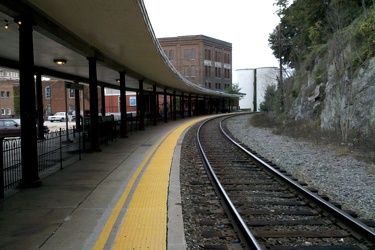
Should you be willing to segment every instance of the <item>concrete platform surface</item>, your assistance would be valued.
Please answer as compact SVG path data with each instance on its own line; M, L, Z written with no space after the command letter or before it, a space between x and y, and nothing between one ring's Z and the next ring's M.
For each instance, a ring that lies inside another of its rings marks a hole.
M42 186L38 188L24 189L6 195L6 199L0 200L0 249L6 250L27 249L113 249L114 243L123 218L127 212L132 197L153 156L163 139L173 131L181 126L189 127L200 120L209 118L207 117L191 118L165 123L152 127L146 127L145 131L134 132L125 139L119 139L108 146L101 145L102 152L96 153L84 153L81 160L74 162L67 166L42 178ZM182 129L175 143L173 159L171 165L168 194L168 235L166 239L167 249L186 249L183 229L179 182L179 156L183 135L186 129ZM150 157L147 162L143 162L148 154ZM144 169L139 168L143 164L147 165ZM117 205L122 201L122 206Z

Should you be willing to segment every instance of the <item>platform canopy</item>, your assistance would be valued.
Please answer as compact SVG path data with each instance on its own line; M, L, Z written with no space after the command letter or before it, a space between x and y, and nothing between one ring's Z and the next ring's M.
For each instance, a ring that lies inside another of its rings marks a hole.
M75 80L88 83L89 70L87 58L93 57L97 58L97 78L99 83L107 87L118 89L119 72L126 71L126 89L138 89L138 81L144 78L144 88L149 89L155 84L160 92L165 88L172 91L220 97L236 97L233 95L208 89L199 86L187 80L174 68L165 55L154 33L144 4L142 0L31 0L27 1L11 0L1 0L0 5L0 18L4 26L8 23L8 29L0 29L0 66L18 68L19 52L19 36L17 20L21 18L33 20L34 56L35 69L44 75L69 80ZM67 61L63 66L55 64L55 59L63 59Z

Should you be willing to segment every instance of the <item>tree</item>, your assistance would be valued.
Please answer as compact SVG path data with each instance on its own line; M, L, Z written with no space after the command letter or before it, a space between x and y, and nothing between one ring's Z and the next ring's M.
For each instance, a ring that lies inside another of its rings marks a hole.
M237 104L239 100L243 98L241 91L240 93L241 89L242 88L240 88L238 83L233 83L226 89L227 93L231 94L235 94L240 95L239 97L231 98L231 100L236 101L237 101Z
M264 97L264 101L260 104L260 109L261 111L270 112L278 110L278 102L279 98L278 97L278 93L277 89L275 85L270 85L268 86L267 86Z
M288 6L288 0L276 0L274 4L280 7L277 13L280 18L280 24L276 27L270 35L268 41L275 57L279 59L282 58L283 64L298 69L315 46L327 43L327 42L337 30L341 30L351 23L357 17L370 6L375 2L372 0L296 0ZM293 46L283 46L280 54L279 50L282 43L288 43ZM282 39L278 36L280 31Z

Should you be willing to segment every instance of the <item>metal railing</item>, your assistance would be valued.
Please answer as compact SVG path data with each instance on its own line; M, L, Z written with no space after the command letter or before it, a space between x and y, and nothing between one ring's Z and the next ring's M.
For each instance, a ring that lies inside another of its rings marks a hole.
M81 134L76 132L75 128L66 130L62 129L54 131L44 135L44 139L37 139L37 146L38 172L40 173L59 164L62 169L62 162L78 154L80 155L82 151ZM18 186L22 178L21 149L21 138L9 138L1 140L2 160L0 163L3 176L3 190L7 190Z
M84 131L77 131L75 128L66 130L62 129L50 132L44 135L44 139L38 139L37 144L38 173L42 173L45 171L57 166L63 167L63 162L73 157L78 155L81 160L81 153L90 148L89 123L86 127L82 127ZM20 184L22 177L21 142L21 138L0 138L0 158L0 168L2 179L0 175L0 198L4 198L4 191L15 188ZM109 119L102 119L99 125L100 143L107 145L111 142L114 142L119 134L120 125L120 121L116 121ZM132 116L128 118L128 133L137 132L139 123L138 118ZM152 126L152 115L145 116L145 126ZM159 118L157 122L162 122Z

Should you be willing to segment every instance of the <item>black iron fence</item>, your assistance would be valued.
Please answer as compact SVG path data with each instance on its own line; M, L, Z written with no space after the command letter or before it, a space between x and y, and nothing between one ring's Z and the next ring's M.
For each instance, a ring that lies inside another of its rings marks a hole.
M65 129L61 129L45 134L43 139L38 139L37 143L38 165L38 172L42 173L47 170L57 166L63 167L63 162L73 157L77 157L77 160L81 159L82 152L89 148L89 144L90 140L88 130L89 132L89 126L81 131L77 131L75 128L66 130ZM4 191L17 187L19 185L22 178L21 151L21 138L0 138L0 152L2 151L0 158L0 170L2 174L2 179L0 175L0 198L4 198ZM108 145L111 142L115 141L118 134L119 124L116 122L108 118L109 119L103 119L99 124L100 143Z
M81 153L90 148L90 123L86 121L80 132L74 128L66 130L62 129L50 132L44 135L44 139L38 139L37 145L38 161L38 172L42 173L47 170L57 166L63 167L63 162L75 156L80 156L76 158L81 160ZM21 151L21 138L0 138L0 158L0 170L2 177L0 175L0 198L4 198L4 191L17 187L19 185L22 178ZM120 121L115 121L112 115L100 118L99 126L100 143L107 145L111 142L115 141L119 133L120 125ZM127 118L128 122L127 129L129 133L138 132L139 121L138 117L131 114ZM146 114L145 119L145 126L152 126L153 114ZM158 117L158 122L162 121L162 117Z
M59 164L62 168L62 162L75 155L80 155L82 151L81 133L76 132L75 128L66 130L62 129L46 134L44 139L38 139L37 143L38 163L38 172L40 173ZM6 138L1 140L2 152L2 160L0 163L3 175L3 190L7 190L16 187L20 182L22 178L21 151L21 138Z

